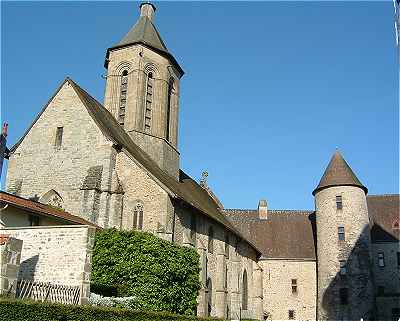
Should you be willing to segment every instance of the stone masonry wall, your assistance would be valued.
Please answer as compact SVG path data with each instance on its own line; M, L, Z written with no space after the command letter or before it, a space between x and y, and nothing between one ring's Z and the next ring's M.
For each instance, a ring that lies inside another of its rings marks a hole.
M173 177L178 178L179 172L179 154L177 150L179 103L179 77L175 69L171 67L169 60L139 43L128 47L111 50L109 58L104 104L107 109L118 119L120 103L122 73L127 70L128 78L124 124L124 128L138 145L151 156L156 163ZM151 101L150 122L151 129L149 133L144 134L144 126L147 83L147 75L150 71L153 75L153 84L151 96ZM165 142L166 136L168 96L168 85L171 78L174 83L170 104L169 143Z
M376 243L372 244L372 256L375 291L377 298L376 305L377 303L378 320L390 320L392 317L392 309L396 308L400 308L400 268L397 256L400 251L399 242L383 242L381 243ZM379 266L378 257L378 253L384 253L384 267Z
M284 260L279 260L269 259L260 261L263 267L264 295L264 310L269 316L269 320L288 320L289 310L293 310L295 315L295 320L316 320L316 306L317 286L316 265L316 261ZM297 283L297 293L292 293L292 279L295 279Z
M315 197L316 211L318 267L318 320L344 319L351 320L369 319L374 311L374 295L373 291L370 250L371 245L368 213L365 194L361 188L350 186L329 187L318 192ZM344 227L345 233L345 240L338 240L338 227ZM336 196L342 196L343 208L337 210L336 201ZM345 275L340 275L340 261L345 262L346 270ZM347 303L341 300L345 296L339 291L347 291Z
M22 240L11 237L7 234L0 234L0 295L11 295L15 294L17 283L18 272L20 264L21 256L22 244L23 244Z
M120 183L124 191L123 202L122 228L129 230L133 228L133 212L137 203L143 204L143 229L154 234L166 233L167 216L172 214L172 207L167 192L151 178L148 173L133 160L128 157L125 153L122 152L117 155L116 166L116 172Z
M199 292L197 312L199 316L212 316L222 318L230 318L238 321L240 314L242 318L262 319L262 295L261 291L262 285L262 273L255 277L259 270L257 266L257 253L248 243L240 239L233 233L220 224L189 207L178 203L175 207L175 243L195 248L200 256L200 264L201 270L200 274L201 288ZM242 306L243 276L245 270L248 280L248 308L243 311ZM209 227L212 227L214 235L211 252L209 249ZM195 219L196 232L193 236L190 229L192 225L191 220ZM207 279L211 280L211 289L207 287Z
M106 139L89 114L70 84L66 82L48 105L43 113L30 130L16 150L10 157L7 176L6 191L15 192L19 195L26 198L42 196L52 189L61 196L63 208L67 211L93 221L98 220L102 210L106 205L100 194L100 189L109 190L109 186L102 186L102 177L109 178L112 149L110 142ZM55 144L57 127L63 127L62 144L58 149ZM85 186L85 181L92 185ZM100 182L94 182L94 177Z
M94 242L94 228L86 226L37 226L39 227L19 228L7 228L0 231L3 233L23 241L20 266L18 278L71 286L80 286L81 290L81 303L86 303L90 293L90 281L92 250Z

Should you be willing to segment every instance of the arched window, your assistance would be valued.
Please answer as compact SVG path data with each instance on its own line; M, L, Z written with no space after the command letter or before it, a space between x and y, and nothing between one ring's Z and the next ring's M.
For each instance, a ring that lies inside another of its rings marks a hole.
M248 287L247 272L245 269L243 273L242 288L242 308L243 310L247 310L248 308Z
M143 228L143 206L141 203L137 203L134 209L133 218L133 229L142 230Z
M120 97L119 107L118 120L119 124L123 127L124 126L125 116L126 102L127 94L128 78L128 74L127 70L124 70L121 77Z
M168 98L167 102L166 121L166 140L169 141L170 141L170 123L171 113L172 95L174 86L174 82L172 78L171 78L168 84Z
M213 245L214 233L213 228L211 225L208 230L208 251L209 253L213 253Z
M62 209L63 209L63 200L60 194L53 189L47 192L41 197L39 198L39 202L43 203L44 204L48 204L54 207L56 207Z
M206 306L207 312L206 310L207 317L211 316L212 308L212 281L210 277L209 277L206 282Z
M151 125L152 113L153 97L154 81L153 72L149 72L147 75L146 88L145 109L144 129L146 133L151 133Z
M392 229L395 230L399 230L400 228L400 223L398 218L396 221L395 219L392 225Z

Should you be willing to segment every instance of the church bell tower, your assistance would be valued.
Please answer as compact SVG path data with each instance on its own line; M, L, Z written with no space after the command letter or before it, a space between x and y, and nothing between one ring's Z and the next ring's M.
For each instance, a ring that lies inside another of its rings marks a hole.
M119 123L130 136L136 144L140 147L157 163L159 167L171 176L177 179L179 175L179 153L177 148L180 80L184 73L182 69L167 48L160 36L154 24L154 17L156 9L153 4L147 2L140 5L140 16L136 23L122 39L115 45L107 50L105 65L107 76L104 105L112 113Z

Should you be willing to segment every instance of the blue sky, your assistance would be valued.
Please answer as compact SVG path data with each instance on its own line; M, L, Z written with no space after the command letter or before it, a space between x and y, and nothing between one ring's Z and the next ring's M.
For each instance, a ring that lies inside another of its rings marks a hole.
M371 194L398 193L399 163L398 58L396 53L392 2L157 2L156 25L165 43L186 72L181 82L179 149L181 153L181 167L193 177L199 179L203 170L209 171L209 184L227 208L256 208L259 198L266 198L272 209L313 209L312 193L337 146L359 178L369 189ZM138 18L138 2L1 2L1 119L9 122L9 146L16 142L65 77L69 76L99 100L103 101L105 82L101 75L106 73L103 66L106 49L120 40Z

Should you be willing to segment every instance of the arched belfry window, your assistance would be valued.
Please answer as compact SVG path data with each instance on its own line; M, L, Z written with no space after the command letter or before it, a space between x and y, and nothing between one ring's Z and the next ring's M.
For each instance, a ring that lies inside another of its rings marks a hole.
M120 124L123 128L125 120L126 102L127 95L128 77L128 72L129 71L125 70L122 73L121 77L120 96L118 118L119 125Z
M137 203L134 209L133 218L133 229L140 230L144 229L143 228L143 206L141 203Z
M248 285L247 272L245 269L243 273L242 286L242 308L243 310L247 310L248 308Z
M166 121L166 140L169 141L170 141L170 131L171 113L172 95L174 87L174 80L171 78L168 84L168 97L167 102Z
M154 81L154 77L153 72L149 72L147 75L146 87L145 108L145 110L144 129L146 133L151 133L152 108L153 106Z

